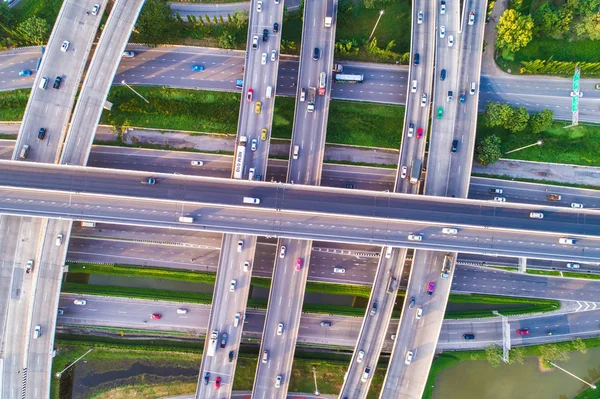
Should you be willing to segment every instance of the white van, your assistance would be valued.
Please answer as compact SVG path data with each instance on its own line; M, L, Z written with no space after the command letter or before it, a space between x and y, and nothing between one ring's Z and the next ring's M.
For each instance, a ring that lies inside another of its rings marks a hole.
M255 168L251 168L249 169L248 180L254 180L255 170Z
M266 98L271 98L272 96L272 86L267 86L266 94Z
M41 90L45 90L47 88L48 82L48 78L46 77L42 77L41 81L40 79L39 87Z
M293 158L294 160L298 159L299 153L299 147L297 144L295 147L294 145L293 152Z
M385 258L387 259L391 258L393 247L389 246L386 247Z
M260 204L260 199L258 198L248 197L244 197L243 199L243 203L252 204Z

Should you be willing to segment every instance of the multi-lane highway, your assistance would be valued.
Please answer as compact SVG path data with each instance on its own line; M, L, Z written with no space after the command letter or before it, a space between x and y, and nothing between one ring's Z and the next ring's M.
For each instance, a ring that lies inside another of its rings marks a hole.
M236 91L235 80L243 77L244 52L209 48L177 47L164 46L154 49L138 46L131 46L127 48L137 53L136 57L122 60L114 84L119 84L124 79L130 84L157 85L195 89ZM488 101L498 101L525 107L531 111L538 111L544 108L552 109L558 119L571 120L571 99L572 79L555 77L503 76L483 76L481 78L479 112ZM344 61L343 64L348 73L365 74L365 83L361 85L333 84L331 90L331 98L379 102L395 104L405 104L408 85L408 69L404 66L368 64ZM37 48L9 50L0 54L0 69L7 77L0 84L0 91L31 87L35 75L28 77L17 76L21 69L34 69L40 54ZM600 92L593 88L599 82L594 79L581 79L581 86L584 96L580 101L580 121L599 122ZM298 73L298 58L291 56L282 56L278 76L277 91L279 95L295 96ZM200 62L207 68L201 73L191 72L191 66Z
M158 331L173 331L194 334L205 334L210 309L208 305L110 297L87 296L68 294L61 294L59 307L65 313L58 316L58 326L98 326ZM596 335L600 332L600 309L570 313L510 317L511 339L515 345L550 342ZM298 341L307 344L324 344L343 347L354 347L363 319L349 316L329 316L307 313L303 313L299 328ZM482 319L446 320L442 326L438 349L480 349L501 341L501 322L499 318ZM261 338L265 314L264 310L247 310L244 324L244 336L251 338ZM393 318L385 335L384 351L389 351L393 343L391 336L396 331L398 320ZM529 328L532 333L527 336L518 336L515 330L519 328ZM465 341L461 336L466 333L475 334L475 340ZM80 306L74 304L74 299L86 299L86 305ZM162 319L154 320L148 316L152 313L162 314ZM321 321L331 321L331 327L321 327ZM177 309L187 309L187 314L178 314Z

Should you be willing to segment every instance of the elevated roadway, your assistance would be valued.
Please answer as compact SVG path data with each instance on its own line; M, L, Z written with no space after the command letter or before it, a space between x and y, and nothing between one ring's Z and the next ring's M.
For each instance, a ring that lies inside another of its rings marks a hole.
M457 199L442 199L387 193L376 193L354 190L167 175L157 175L158 185L150 186L137 183L144 175L140 173L53 165L40 166L31 164L0 161L0 185L4 186L1 210L5 213L44 216L52 213L71 218L145 225L272 235L344 242L367 243L444 250L452 249L464 252L510 254L546 259L596 260L598 250L596 243L600 218L597 210L547 207L541 209L546 215L543 220L529 219L529 212L541 208L528 205ZM260 206L242 206L240 199L249 195L261 198ZM455 226L460 229L460 234L449 236L439 233L441 226ZM409 232L423 233L424 241L408 241ZM196 218L193 224L183 224L177 220L181 214ZM574 245L560 245L558 238L565 235L574 239ZM117 197L123 205L113 209ZM151 209L154 215L144 213ZM27 200L15 201L16 197Z

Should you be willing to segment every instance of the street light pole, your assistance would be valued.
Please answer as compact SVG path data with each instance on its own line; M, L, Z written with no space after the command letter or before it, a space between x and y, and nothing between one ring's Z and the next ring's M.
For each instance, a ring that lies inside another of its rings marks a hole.
M122 80L121 83L126 86L147 103L149 104L149 101L145 98L139 93L132 88L132 87L127 84L125 80Z
M573 374L566 370L560 367L549 360L547 360L548 363L562 371L569 375L573 377L592 388L594 390L598 389L597 388L597 386L586 381Z
M505 155L508 154L515 152L531 147L535 146L539 146L543 145L543 141L541 140L539 140L534 143L529 145L528 145L512 150L505 153Z
M68 369L78 362L80 360L94 349L95 348L91 348L72 363L66 367L66 368L61 371L60 371L55 374L56 378L60 378L63 373Z
M373 37L374 33L379 22L384 13L384 10L380 10L378 19L377 20L371 33L367 42L370 42L372 37Z
M314 394L317 396L320 395L317 385L317 380L316 369L317 368L313 367L313 371L315 386L315 390Z

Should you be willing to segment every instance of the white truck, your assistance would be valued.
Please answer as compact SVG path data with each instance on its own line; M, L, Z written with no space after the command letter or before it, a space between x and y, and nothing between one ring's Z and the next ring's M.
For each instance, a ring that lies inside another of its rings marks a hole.
M194 219L193 217L188 217L183 216L179 217L179 222L186 223L193 223Z
M307 112L313 112L315 108L315 100L316 88L312 87L309 87L308 97L308 101Z
M452 256L448 255L445 255L443 260L441 272L441 277L445 279L449 277L453 260Z
M218 338L218 331L214 330L216 331L212 331L207 349L206 355L210 357L214 356L216 351Z
M247 136L240 136L238 145L236 151L235 159L234 174L234 179L241 179L243 174L245 157L246 152Z

